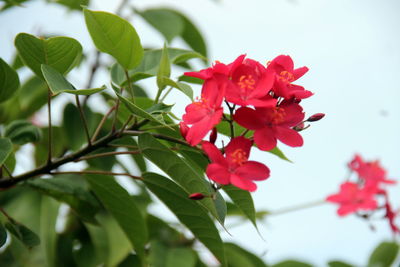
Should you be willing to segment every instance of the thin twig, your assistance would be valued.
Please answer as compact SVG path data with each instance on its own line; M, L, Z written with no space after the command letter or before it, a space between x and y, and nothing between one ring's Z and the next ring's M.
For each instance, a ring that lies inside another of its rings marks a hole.
M110 152L100 153L93 155L85 156L77 159L73 162L77 162L90 159L102 157L118 155L129 154L138 154L142 152L138 150L136 151L116 151Z
M87 170L83 171L68 171L52 172L48 173L51 175L68 174L100 174L104 175L121 176L127 176L134 179L139 180L143 180L143 178L141 177L132 175L128 173L120 173L104 171L96 171Z
M305 209L310 208L321 205L327 203L325 200L317 200L319 201L315 201L298 205L270 212L268 212L268 216L273 215L279 215L291 212Z
M162 103L171 91L172 91L173 87L171 86L166 92L163 97L161 97L159 101Z
M75 98L77 106L78 107L81 119L84 126L84 129L88 143L89 146L91 146L91 140L89 132L88 125L86 118L85 118L83 110L80 103L79 96L77 95L75 95Z
M122 134L122 133L126 128L127 126L133 118L133 115L130 115L126 122L124 124L121 128L120 130L120 134Z
M105 114L97 127L92 137L91 141L93 142L95 141L103 126L110 114L114 111L115 107L113 107L115 106L111 107L109 111Z

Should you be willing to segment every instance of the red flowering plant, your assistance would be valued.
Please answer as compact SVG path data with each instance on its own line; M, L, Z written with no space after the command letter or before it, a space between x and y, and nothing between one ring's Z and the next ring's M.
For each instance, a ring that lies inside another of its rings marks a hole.
M196 72L186 72L185 75L204 80L200 99L187 106L180 125L182 134L190 145L195 146L202 142L201 147L211 161L207 168L206 173L209 178L216 183L216 189L221 185L231 184L244 190L255 191L257 187L253 181L264 180L269 177L269 168L259 162L247 160L254 142L260 150L266 151L277 150L277 140L291 147L298 147L303 145L303 140L298 131L304 128L304 114L303 109L300 105L301 100L312 95L312 93L297 85L291 83L298 79L308 71L307 67L294 69L291 57L282 55L277 57L265 66L254 60L242 55L228 65L217 61L212 67ZM226 147L219 149L214 144L216 137L216 128L220 122L228 122L230 129L229 135L231 140ZM323 117L323 113L319 113L307 121L317 121ZM211 142L202 141L212 129ZM223 101L230 114L224 114L222 105ZM244 128L240 134L234 131L239 127Z
M387 178L387 171L380 165L379 161L364 161L360 155L356 154L348 165L351 173L355 173L355 181L350 181L350 178L340 186L340 190L338 193L330 195L325 200L339 205L337 212L339 216L344 216L353 213L360 217L368 220L374 215L378 213L382 209L384 212L383 217L388 220L389 226L394 234L400 233L400 230L395 223L395 219L398 212L394 211L390 202L386 186L396 184L394 180Z

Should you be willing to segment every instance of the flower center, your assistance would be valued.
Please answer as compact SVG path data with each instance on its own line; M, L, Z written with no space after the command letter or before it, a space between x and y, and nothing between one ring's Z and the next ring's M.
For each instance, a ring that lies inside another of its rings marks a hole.
M252 76L253 75L242 75L241 77L240 75L239 82L238 80L237 84L241 89L248 90L253 90L255 89L254 86L256 82Z
M282 71L279 75L278 79L289 83L294 81L295 79L294 80L294 75L290 72L286 71Z
M272 120L273 124L278 124L284 121L286 116L286 113L284 108L280 107L275 107L272 112Z
M241 149L236 149L235 151L230 154L231 158L232 158L232 162L238 164L238 165L242 165L243 163L247 161L247 157L246 152Z

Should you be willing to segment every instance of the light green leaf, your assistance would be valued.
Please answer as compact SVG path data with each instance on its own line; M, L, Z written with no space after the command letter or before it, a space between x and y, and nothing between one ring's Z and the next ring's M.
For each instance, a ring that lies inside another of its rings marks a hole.
M50 66L42 63L41 68L44 78L46 81L53 95L55 95L59 94L63 92L69 93L77 95L90 95L101 91L107 88L104 85L100 88L81 89L77 90L74 86L65 79L63 75L56 70Z
M52 2L65 6L72 10L82 11L82 6L88 6L89 4L89 0L52 0Z
M173 87L179 90L190 98L191 101L193 101L193 91L191 87L187 84L180 82L176 82L169 78L163 77L162 79L163 84L166 85Z
M9 221L5 223L5 228L14 236L19 240L26 246L29 248L36 246L40 244L40 240L38 236L32 231L24 225L13 220L9 220Z
M164 177L154 173L145 173L143 176L144 180L143 181L150 190L152 192L160 199L195 236L201 242L218 258L222 266L226 266L226 262L223 244L217 229L214 224L214 223L203 208L197 204L198 202L188 199L187 194L183 189L170 180Z
M144 261L145 259L145 254L144 247L148 238L147 226L143 217L139 209L128 192L115 181L113 177L104 175L85 175L86 178L94 192L106 208L114 217L132 244L139 257Z
M29 122L24 120L17 120L10 123L10 124L5 127L4 136L9 138L14 144L23 145L30 142L36 142L40 140L41 136L41 134L40 129L35 126Z
M259 267L267 267L267 265L257 256L250 252L235 244L231 243L226 243L224 244L226 251L227 257L229 260L229 266L234 266ZM247 264L238 265L238 263L243 261L244 262L248 263ZM238 257L237 261L236 257Z
M136 11L145 20L162 34L169 43L176 37L181 35L184 29L184 25L183 21L181 17L171 12L165 12L164 10L156 9L150 9L142 12Z
M82 54L82 47L79 42L72 38L66 37L54 37L46 39L40 39L32 35L25 33L19 33L15 40L15 45L23 62L38 76L43 78L41 68L41 64L49 65L61 73L64 74L68 73L72 68L78 64Z
M372 253L369 259L368 266L369 267L391 267L397 256L399 252L399 246L397 243L391 242L382 242L382 243L378 245Z
M286 260L271 266L274 267L313 267L312 265L305 263L293 260Z
M141 151L145 157L156 165L172 178L176 182L185 189L187 193L186 198L189 194L198 192L209 196L213 191L213 190L203 177L198 174L192 166L191 166L185 161L156 139L149 134L143 134L139 136L138 144ZM222 225L223 221L219 216L214 203L211 198L205 198L197 202L202 204L210 211L213 216L219 220Z
M8 157L11 153L13 149L12 143L10 139L8 138L0 138L0 166L6 161Z
M139 65L143 57L143 49L135 29L129 22L113 14L99 11L92 11L84 8L84 14L87 27L93 41L97 48L101 51L109 54L115 58L125 69L133 69Z
M330 261L329 263L328 261L328 266L331 267L354 267L354 266L344 262L340 261Z
M164 78L168 78L170 77L171 69L169 57L168 52L166 45L164 45L162 52L160 61L157 74L157 83L159 90L159 94L166 86L166 85L164 81Z
M195 267L195 266L197 259L196 253L191 249L189 248L172 248L168 250L166 258L166 262L165 266L168 267Z
M19 78L17 72L13 69L1 58L0 59L0 103L5 101L12 97L16 92L20 85Z
M257 229L256 216L256 214L254 206L254 203L251 195L248 191L244 190L241 189L231 185L225 185L227 186L223 186L223 189L228 195L231 198L233 202L243 213L252 223Z

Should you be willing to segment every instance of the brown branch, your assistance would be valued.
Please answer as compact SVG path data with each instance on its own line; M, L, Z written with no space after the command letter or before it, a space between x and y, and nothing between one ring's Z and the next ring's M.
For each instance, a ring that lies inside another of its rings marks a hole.
M92 137L91 142L94 142L95 141L103 126L107 119L110 115L115 109L115 107L111 107L109 111L105 114L97 127Z

